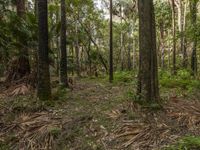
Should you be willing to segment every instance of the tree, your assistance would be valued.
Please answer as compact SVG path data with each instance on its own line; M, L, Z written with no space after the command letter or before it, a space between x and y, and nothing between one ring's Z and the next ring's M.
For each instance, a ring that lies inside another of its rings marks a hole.
M39 39L38 58L38 81L37 94L40 100L47 100L51 98L51 94L50 79L49 64L48 45L48 20L47 16L48 12L47 7L47 0L39 0L38 3L38 19L39 35Z
M113 6L112 0L110 0L110 47L109 62L110 62L109 65L110 65L109 68L109 81L112 82L113 80L113 24L112 20Z
M16 0L17 8L17 15L20 17L24 17L25 11L25 0Z
M176 74L176 17L175 4L175 0L171 0L172 14L172 24L173 38L173 74Z
M10 82L20 80L24 78L25 76L29 75L31 71L30 67L28 51L27 45L28 45L27 39L23 37L24 33L19 31L21 33L18 33L16 37L16 41L18 44L17 51L18 49L19 56L14 58L10 63L10 66L8 70L8 74L6 80L8 82ZM15 23L19 25L17 26L21 26L24 24L25 18L25 0L17 0L16 3L16 8L18 19L17 23Z
M61 84L65 87L68 87L67 70L67 60L66 43L66 5L65 0L61 0L61 36L60 40L61 40L60 48L61 52L60 51L61 56L60 63L60 80Z
M197 46L197 38L196 34L197 24L196 26L197 22L197 4L198 0L191 0L190 3L190 8L191 18L191 22L193 31L193 35L194 34L192 38L194 39L192 39L193 41L193 46L192 50L191 63L192 75L196 75L197 73L197 56L196 52Z
M148 102L158 101L159 99L158 77L157 61L156 42L155 18L154 11L153 0L139 0L138 2L139 16L139 43L140 59L139 64L140 62L139 69L139 76L138 93L141 99L143 99L147 101Z

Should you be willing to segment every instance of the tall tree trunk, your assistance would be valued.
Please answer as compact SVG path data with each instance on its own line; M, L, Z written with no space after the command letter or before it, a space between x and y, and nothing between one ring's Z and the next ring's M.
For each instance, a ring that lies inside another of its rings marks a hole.
M59 76L60 68L60 58L61 60L60 53L60 46L59 37L56 37L56 50L57 48L56 52L56 56L57 54L56 59L56 75ZM59 10L57 10L56 13L56 24L59 24L60 16Z
M193 34L194 32L193 39L193 45L192 52L191 63L192 75L196 76L197 74L197 51L196 53L197 49L197 37L196 33L197 27L197 4L198 0L191 0L190 3L190 9L191 21L193 29Z
M181 21L180 19L181 25L181 29L180 27L181 31L180 29L181 37L181 52L183 55L183 67L186 68L187 68L187 58L186 45L185 47L186 43L185 33L186 15L187 3L183 1L180 1L181 17Z
M66 5L65 0L61 0L61 33L60 44L61 42L60 47L60 49L61 53L60 51L61 56L60 63L60 81L61 85L65 86L63 87L68 87L68 82L67 65L67 57L66 40Z
M160 64L161 62L161 67L164 68L165 62L165 48L164 44L165 46L164 39L164 27L162 22L160 25L160 41L161 55L161 60Z
M133 38L133 67L134 71L136 68L136 64L137 66L136 61L137 63L136 58L136 51L137 45L136 38Z
M120 39L120 53L121 67L121 71L125 70L124 69L124 49L123 42L124 44L123 32L121 27ZM122 27L123 19L123 7L124 6L120 5L120 22L121 26Z
M110 64L109 62L109 80L112 84L113 80L113 24L112 20L113 6L112 0L110 0L110 47L109 60Z
M24 17L25 11L25 0L16 0L17 8L17 15L22 18Z
M35 0L34 6L35 16L38 16L38 0Z
M173 38L173 71L172 72L174 76L176 73L176 17L175 6L175 2L176 1L172 0L172 24Z
M129 33L127 34L129 34L129 38L128 49L128 69L130 72L131 68L131 38L130 40L131 36L131 29L129 29ZM129 26L129 28L130 28L130 27Z
M48 38L48 19L47 0L39 0L38 3L38 19L39 35L39 39L38 58L38 81L37 94L40 100L49 100L51 97L50 77L49 66L49 57Z
M80 54L79 55L80 51L79 43L78 32L78 21L76 24L76 38L75 47L76 61L76 68L77 76L80 77L81 76L80 73L80 56L79 58Z
M139 16L139 41L140 47L139 45L140 51L140 55L139 76L138 93L140 97L148 102L157 102L159 99L158 77L157 59L156 44L156 38L155 21L154 8L153 4L153 0L139 0L138 2Z

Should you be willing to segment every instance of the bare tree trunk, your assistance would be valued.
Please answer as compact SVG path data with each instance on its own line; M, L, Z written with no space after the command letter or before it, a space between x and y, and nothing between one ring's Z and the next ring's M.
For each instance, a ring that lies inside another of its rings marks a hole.
M133 67L134 71L136 68L136 64L137 66L136 61L137 63L136 58L136 53L137 43L135 38L133 38Z
M78 26L76 22L76 38L75 47L76 61L76 72L78 77L82 76L80 74L80 57L78 56L80 56L79 52L80 53L79 47L80 49L79 44L78 31Z
M187 68L187 55L186 48L185 44L186 45L185 30L185 25L186 21L185 23L186 15L187 3L184 3L184 1L180 1L181 17L181 21L180 19L181 25L181 31L180 29L181 37L181 52L183 55L183 67L186 68Z
M175 8L175 4L174 0L172 0L172 23L173 37L173 70L172 72L175 76L176 72L176 17Z
M140 97L144 100L148 102L157 102L159 99L158 77L157 59L156 44L156 40L155 21L155 17L154 13L153 0L140 0L138 1L139 15L139 29L140 57L139 76L138 93Z
M164 39L164 30L163 23L161 23L160 28L160 41L161 55L161 67L164 68L165 63L165 59L164 61L165 57L165 52Z
M68 86L68 81L67 64L67 55L66 38L66 4L65 0L61 0L61 30L60 34L61 32L60 44L61 42L60 47L60 52L61 56L60 63L60 81L61 85L65 86L63 87L68 87L69 85Z
M120 38L120 53L121 67L121 71L125 70L124 69L124 45L123 47L124 40L123 33L121 29ZM120 5L120 23L122 27L123 19L123 7L124 6Z
M197 51L196 53L197 49L197 37L196 33L197 27L197 4L198 0L191 0L190 3L190 9L191 21L193 29L193 34L194 32L193 39L193 46L192 50L191 63L192 75L196 76L197 74Z
M129 34L128 32L129 36L128 51L128 69L130 72L131 68L131 39L130 41L131 35L131 27L129 27Z
M39 35L39 39L38 58L38 81L37 94L40 100L49 100L51 97L50 77L49 66L49 59L48 36L48 19L47 0L39 0L38 3L38 19Z
M110 47L109 62L110 62L109 65L109 80L112 84L113 80L113 24L112 19L113 5L112 0L110 0Z

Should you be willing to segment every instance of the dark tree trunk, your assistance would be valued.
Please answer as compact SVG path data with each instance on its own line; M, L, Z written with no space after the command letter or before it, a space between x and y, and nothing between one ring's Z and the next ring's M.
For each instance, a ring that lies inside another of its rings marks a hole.
M140 47L139 45L140 53L140 57L139 74L139 78L138 93L141 99L142 99L148 102L155 102L159 100L158 76L157 62L156 41L155 20L154 9L153 4L153 0L139 0L138 2L139 16L139 41Z
M198 0L191 0L190 5L191 21L193 28L194 31L192 32L194 33L193 38L193 46L192 50L191 63L192 75L196 76L197 74L197 51L196 53L197 49L197 37L196 33L197 27L197 4Z
M48 19L47 0L39 0L38 3L38 19L39 35L39 39L38 58L38 81L37 94L40 100L49 100L51 97L50 77L49 66L49 59L48 36Z
M130 41L131 33L131 27L129 27L129 31L128 35L129 33L129 38L128 51L128 69L130 72L131 68L131 39Z
M25 0L16 0L17 8L17 14L18 16L23 18L25 13Z
M80 77L81 76L80 69L80 53L79 55L80 51L79 43L78 32L78 26L76 23L76 37L75 48L76 62L76 68L77 76Z
M34 5L35 16L38 16L38 0L35 0L35 5L34 3L35 7Z
M110 0L110 47L109 62L110 62L109 65L109 80L112 84L113 80L113 26L112 17L113 7L112 0Z
M60 55L61 53L60 66L60 82L64 87L68 87L67 70L67 58L66 41L66 5L65 0L61 0L61 40L60 38L61 42L61 44L60 51L61 49Z
M174 76L176 73L176 21L175 6L175 2L176 1L172 0L172 23L173 37L173 71L172 72Z
M57 53L56 62L56 72L57 76L59 76L60 66L60 46L59 37L56 37L56 49L57 47L56 55ZM56 16L56 23L59 24L59 19L60 21L59 17L60 19L60 14L58 10L57 9Z

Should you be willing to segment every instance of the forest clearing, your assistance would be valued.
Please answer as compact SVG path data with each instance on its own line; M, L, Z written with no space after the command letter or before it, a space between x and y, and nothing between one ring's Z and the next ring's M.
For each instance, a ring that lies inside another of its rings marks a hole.
M200 150L200 85L199 62L200 18L199 11L199 0L63 0L0 0L0 150Z

